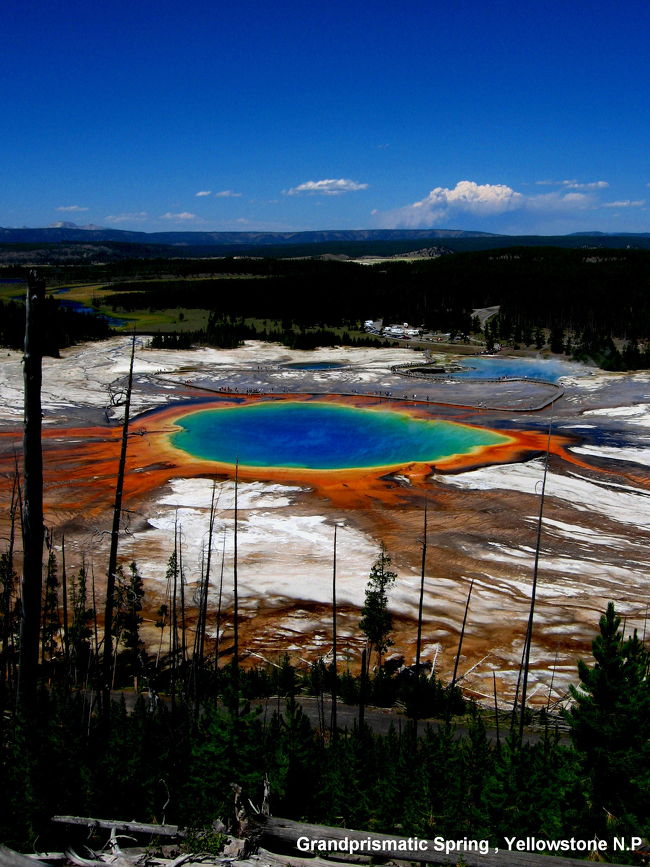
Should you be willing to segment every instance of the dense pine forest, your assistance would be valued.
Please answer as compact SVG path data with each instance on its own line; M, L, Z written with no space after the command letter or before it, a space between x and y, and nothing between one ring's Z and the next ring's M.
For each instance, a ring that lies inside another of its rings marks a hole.
M339 343L373 345L358 334L364 320L407 321L422 328L461 337L474 334L491 346L563 353L614 371L650 367L650 250L567 249L548 247L514 247L443 255L431 259L389 260L373 265L314 258L137 259L101 265L56 265L46 269L51 286L86 280L112 289L94 302L118 314L178 308L208 310L208 324L199 330L179 325L172 339L162 331L156 336L159 346L172 348L200 343L228 347L247 339L278 340L295 349ZM58 345L107 333L107 323L78 325L71 314L56 313ZM10 304L4 306L0 343L17 347L22 339L19 312ZM472 316L473 309L499 306L499 314L488 321L484 334ZM9 267L2 269L7 279L24 276L24 269Z
M225 259L216 264L201 262L201 280L158 279L150 283L114 281L115 295L106 301L125 310L151 306L174 307L182 296L183 305L205 307L233 316L286 319L312 324L320 322L335 323L369 318L412 322L444 330L469 324L461 321L474 308L501 305L504 313L524 325L580 331L588 328L617 337L633 339L649 336L638 331L648 327L650 313L647 291L650 280L650 251L593 251L546 248L513 248L504 250L457 254L410 262L388 261L369 266L347 262L314 260Z
M106 317L82 314L61 306L55 297L50 297L45 300L48 326L44 339L43 354L57 357L60 349L67 347L84 340L99 340L107 338L112 333ZM14 300L4 301L0 300L0 345L14 349L22 349L24 340L25 309L23 303Z

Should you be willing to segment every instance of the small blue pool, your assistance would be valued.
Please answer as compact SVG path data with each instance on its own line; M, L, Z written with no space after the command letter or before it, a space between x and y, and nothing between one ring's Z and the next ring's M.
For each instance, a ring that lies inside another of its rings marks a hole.
M337 362L323 361L316 361L312 362L298 362L286 364L282 366L287 369L311 371L315 371L332 370L341 368L345 365Z
M593 374L595 369L579 362L553 358L549 359L535 358L515 358L483 356L477 356L461 359L458 363L462 365L463 369L453 371L452 375L454 379L472 379L525 378L543 380L549 382L556 382L563 376L588 376Z

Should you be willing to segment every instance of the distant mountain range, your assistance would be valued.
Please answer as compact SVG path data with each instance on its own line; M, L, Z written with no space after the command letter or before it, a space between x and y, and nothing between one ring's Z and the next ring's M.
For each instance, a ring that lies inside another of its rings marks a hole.
M93 225L81 226L68 222L60 222L44 228L0 228L0 243L9 244L23 243L30 244L70 242L127 242L132 243L189 246L238 246L286 245L354 241L379 241L468 238L498 237L484 232L456 230L327 230L296 232L212 232L192 231L151 233L105 228Z
M99 262L109 262L127 259L178 258L203 258L235 256L283 258L331 256L354 259L368 256L386 258L411 254L415 256L431 255L430 250L436 248L436 254L517 247L543 246L595 249L650 249L650 233L622 234L593 231L554 236L522 235L501 235L468 230L430 229L328 230L293 232L213 232L191 231L150 233L106 228L93 225L82 226L63 221L44 228L0 228L0 264L9 265Z
M608 233L600 231L587 231L585 232L576 232L569 235L566 237L622 237L643 238L650 237L650 232L640 233Z

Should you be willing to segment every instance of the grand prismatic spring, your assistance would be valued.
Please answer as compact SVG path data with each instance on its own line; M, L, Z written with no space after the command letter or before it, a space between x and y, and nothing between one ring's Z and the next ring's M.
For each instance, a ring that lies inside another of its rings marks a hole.
M303 403L282 401L192 412L175 420L181 431L170 436L174 446L202 459L254 467L277 467L325 470L399 466L411 463L430 463L480 451L482 447L511 442L510 438L489 430L446 421L413 418L409 413L388 409L362 409L342 404Z

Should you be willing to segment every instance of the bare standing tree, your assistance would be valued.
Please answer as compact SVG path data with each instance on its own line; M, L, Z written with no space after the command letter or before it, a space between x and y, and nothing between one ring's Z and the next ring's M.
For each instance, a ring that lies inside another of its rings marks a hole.
M536 540L531 597L523 657L523 673L520 716L519 725L519 741L522 742L524 730L527 690L534 619L538 578L539 563L546 485L548 470L552 426L553 420L549 419L549 424L547 444L539 503L539 509Z
M45 298L45 283L34 270L29 273L26 299L26 322L24 352L24 426L23 449L24 485L23 529L23 572L18 685L18 697L20 702L27 705L35 699L38 670L40 624L41 620L42 566L44 535L43 501L42 416L41 394L43 346L43 310Z
M424 510L424 521L422 545L420 592L419 597L418 618L416 648L415 675L419 679L420 671L421 649L423 612L424 585L427 550L427 520L428 502L425 497Z
M337 610L336 589L337 525L334 528L333 553L332 588L332 628L333 648L331 702L332 700L331 715L331 734L332 740L336 740L337 734L337 679L338 675L337 670Z
M113 522L112 526L107 575L106 596L104 620L104 648L102 670L102 708L105 719L109 719L110 711L110 698L113 664L112 632L118 545L126 461L135 348L135 334L133 334L127 386L125 398L121 445L113 511Z

